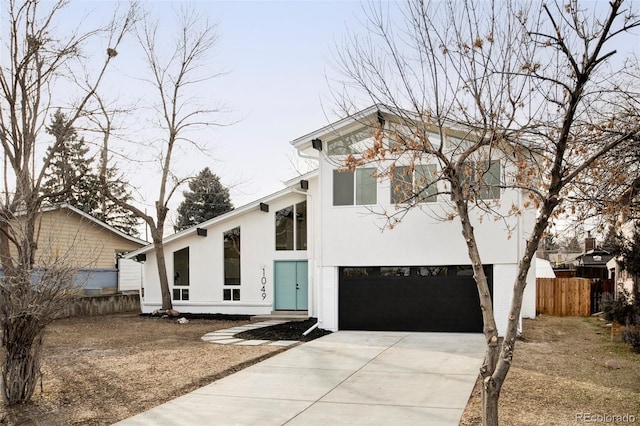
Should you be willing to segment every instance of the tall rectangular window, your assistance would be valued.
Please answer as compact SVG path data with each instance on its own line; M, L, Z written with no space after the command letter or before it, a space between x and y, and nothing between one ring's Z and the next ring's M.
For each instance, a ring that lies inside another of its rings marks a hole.
M224 285L240 285L241 281L241 249L240 245L241 241L240 226L224 233Z
M410 166L399 166L395 167L391 182L391 204L398 204L416 201L420 203L429 202L436 202L437 189L435 184L436 164L431 164L427 165L417 164L413 168L413 173Z
M337 206L354 205L354 172L348 171L333 170L333 205Z
M333 172L333 206L359 205L368 205L377 203L377 182L375 174L375 168L358 168L355 172L335 170Z
M377 183L375 175L375 168L360 168L356 170L356 205L368 205L377 203Z
M189 289L184 287L189 286L189 247L173 252L173 300L189 300Z
M501 172L500 161L495 160L490 162L490 164L484 163L483 169L478 171L481 175L480 180L481 184L480 189L480 195L481 199L499 199L501 191Z
M290 206L275 212L276 246L276 250L294 250L294 206Z
M415 190L418 195L418 202L437 202L437 195L436 178L437 168L435 164L430 164L428 165L416 165L414 172L414 184Z
M391 203L396 204L405 203L411 200L413 195L412 184L413 179L409 166L397 166L393 171L391 182Z
M467 164L463 167L461 183L466 190L470 192L469 196L485 200L500 199L502 182L501 173L501 166L499 160L494 160L489 162L485 161ZM474 192L472 188L479 186L479 189Z
M303 201L295 205L295 209L296 219L295 223L296 245L296 250L307 250L307 201Z
M296 204L277 211L275 215L275 230L276 250L294 250L294 241L295 243L295 250L307 250L307 202L303 201Z

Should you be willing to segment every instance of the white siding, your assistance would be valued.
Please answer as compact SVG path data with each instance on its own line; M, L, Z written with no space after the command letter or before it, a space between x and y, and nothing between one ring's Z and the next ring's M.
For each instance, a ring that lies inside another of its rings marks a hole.
M140 291L142 284L142 264L139 263L131 259L118 259L118 291Z
M319 249L323 271L321 285L326 286L321 293L323 320L329 329L337 329L338 320L337 303L337 266L412 266L461 265L470 264L466 245L462 236L459 219L443 220L452 209L447 196L439 196L438 203L424 203L423 209L415 208L408 212L393 229L384 229L386 222L381 212L394 212L395 206L390 205L390 186L388 182L378 182L378 206L332 206L332 171L337 167L335 162L325 159L320 164L320 196L323 201L318 215L322 224L319 231ZM495 221L491 215L471 215L482 260L485 265L494 265L493 286L493 298L495 315L499 333L504 334L519 259L523 254L526 241L524 231L532 228L535 214L530 210L521 215ZM535 317L535 264L528 276L522 311L523 317ZM502 190L500 206L505 216L512 204L521 205L520 192L513 190ZM510 235L506 229L514 230Z
M308 251L275 251L275 211L305 200L305 194L291 193L269 202L269 212L261 212L258 207L242 214L228 215L226 219L207 227L207 237L197 236L195 228L189 231L187 236L164 244L168 276L173 277L173 252L189 246L190 281L189 286L189 301L173 301L174 309L183 312L206 313L241 314L247 315L268 314L272 311L274 290L273 283L273 268L275 260L308 260ZM241 285L236 287L224 287L223 233L236 227L240 227L241 241ZM161 297L155 255L150 252L145 263L146 272L145 299L142 312L150 312L161 307ZM223 301L223 288L240 288L241 301ZM266 296L263 300L261 291L263 270L267 281L266 288ZM310 272L309 287L309 298L313 298L312 276Z

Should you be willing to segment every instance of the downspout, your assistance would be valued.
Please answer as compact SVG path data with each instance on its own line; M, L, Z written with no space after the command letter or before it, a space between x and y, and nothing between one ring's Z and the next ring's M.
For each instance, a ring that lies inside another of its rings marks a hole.
M292 192L304 195L309 199L310 203L308 210L313 211L315 205L313 202L313 196L307 192L292 188ZM315 225L315 214L312 214L311 239L313 246L313 252L315 255ZM321 321L321 317L318 313L318 320L316 323L303 333L303 336L307 336L313 330L318 327ZM320 309L320 296L321 292L318 290L317 296L318 300L318 312ZM313 288L316 290L315 279ZM314 259L314 270L316 267ZM315 270L314 275L315 277Z
M313 325L307 330L304 333L303 331L303 336L306 336L319 326L320 320L317 321L319 322L317 322Z
M303 332L303 336L306 336L319 326L323 319L322 308L323 307L322 300L322 292L320 288L320 278L318 275L318 283L314 283L314 288L317 292L318 321L307 330ZM316 227L312 225L312 237L314 254L316 254L316 248L318 248L317 253L318 264L322 266L322 255L321 242L319 239L316 244ZM303 193L310 198L313 209L314 207L312 218L313 223L315 226L316 220L315 203L313 203L313 196L307 192L303 192L295 189L293 189L294 192ZM318 156L312 156L304 154L298 150L298 154L301 158L314 160L318 161L318 168L321 168L320 152ZM319 193L321 196L321 172L319 169L318 178ZM318 215L318 229L320 229L322 216L320 212ZM314 269L318 268L315 261L314 262Z

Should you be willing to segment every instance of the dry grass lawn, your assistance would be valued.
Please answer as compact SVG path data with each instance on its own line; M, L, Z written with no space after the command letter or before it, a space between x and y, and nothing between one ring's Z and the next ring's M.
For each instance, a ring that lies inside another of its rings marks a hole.
M8 409L0 404L0 424L69 425L107 425L136 414L188 392L282 350L274 347L223 346L204 342L199 338L205 333L245 323L213 320L193 320L183 326L172 320L131 315L114 315L101 317L58 320L47 329L42 385L35 394L32 403ZM523 339L518 342L513 366L509 374L500 399L500 417L502 425L558 425L581 424L575 420L577 413L634 415L636 423L640 423L640 355L632 353L625 344L611 342L603 322L596 318L582 318L541 316L535 320L525 320ZM480 391L476 386L463 417L462 425L480 425ZM605 361L615 359L621 369L606 368Z
M206 333L243 324L248 321L191 320L188 324L179 324L174 320L141 316L131 314L58 320L48 327L45 342L42 387L36 391L32 403L8 409L0 404L0 424L69 425L108 425L146 410L211 382L282 350L278 348L265 346L254 347L218 345L202 341L201 337Z
M501 393L499 411L500 425L560 425L583 424L577 417L581 414L602 415L629 415L635 417L635 423L640 423L640 355L632 352L626 344L611 341L609 330L601 319L594 318L540 316L534 320L524 320L522 339L517 342L513 364ZM477 384L463 418L463 425L481 424L480 388ZM617 369L606 368L605 363L609 360L615 360L621 368Z

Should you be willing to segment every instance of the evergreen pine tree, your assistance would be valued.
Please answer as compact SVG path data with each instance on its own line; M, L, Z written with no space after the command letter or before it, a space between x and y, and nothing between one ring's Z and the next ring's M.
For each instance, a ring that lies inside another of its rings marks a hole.
M175 231L179 231L195 225L225 213L233 209L228 188L224 187L221 183L218 176L212 173L210 169L206 166L194 179L189 182L189 190L183 192L184 199L178 208L178 217L176 225L174 227Z
M50 126L46 127L47 133L63 143L57 144L56 152L52 152L52 148L47 149L47 157L51 156L51 161L45 173L45 181L42 187L42 192L46 195L51 204L67 203L86 212L90 211L92 207L85 205L91 201L87 199L91 184L85 178L89 171L92 158L86 158L89 150L83 138L78 138L77 131L72 127L68 125L68 119L59 109L54 115Z
M137 228L139 224L139 219L129 211L112 202L103 194L99 174L96 169L94 156L88 156L90 150L83 138L79 138L76 129L68 125L68 120L64 113L58 110L54 115L51 124L46 128L47 132L58 140L64 141L53 154L50 147L47 151L47 157L51 154L51 161L45 173L45 181L42 187L42 191L47 197L49 203L54 205L66 203L130 235L136 236L140 233ZM121 199L129 202L132 198L116 169L112 167L107 170L107 183L110 187L112 193Z

